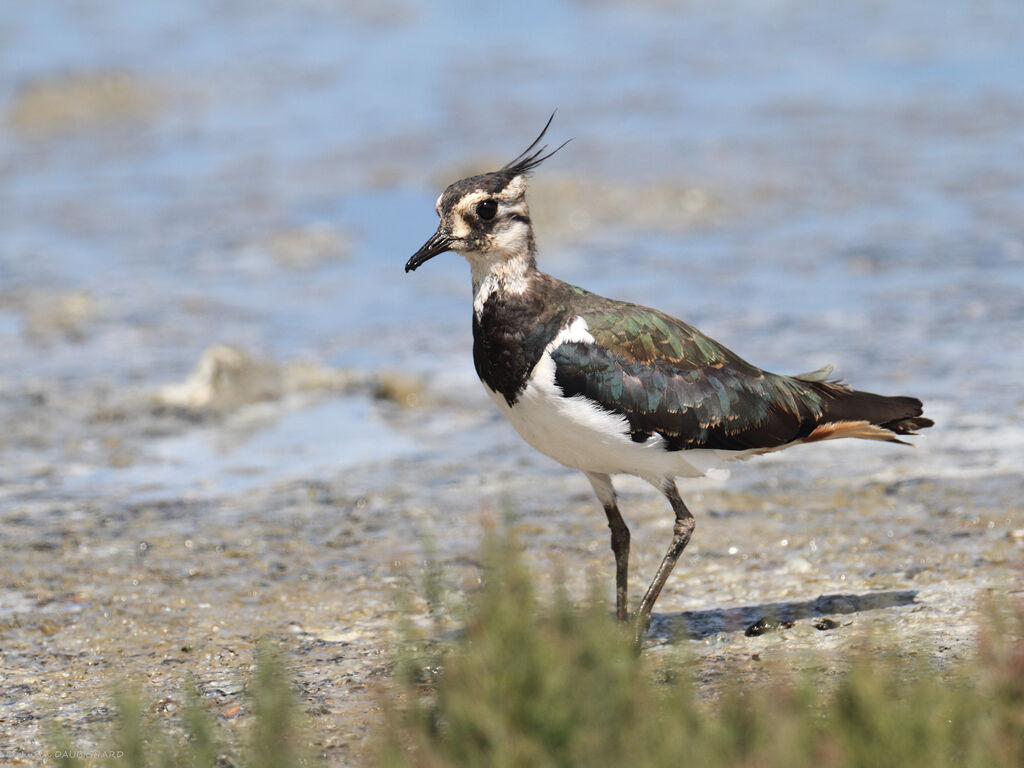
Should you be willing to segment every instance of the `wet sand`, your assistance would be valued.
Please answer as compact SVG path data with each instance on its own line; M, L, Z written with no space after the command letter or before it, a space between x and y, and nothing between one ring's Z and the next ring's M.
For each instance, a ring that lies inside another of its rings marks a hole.
M238 729L249 717L243 692L259 637L273 637L287 650L317 748L333 762L360 764L377 718L403 605L411 605L414 622L433 627L422 597L424 575L432 558L438 562L446 615L463 602L480 578L479 543L484 531L507 528L518 539L544 591L563 575L581 599L594 579L611 598L614 569L602 515L583 477L536 456L486 410L445 408L495 436L495 445L471 458L439 448L432 456L367 464L354 470L253 488L232 494L143 500L42 498L28 490L7 498L3 513L3 586L4 686L0 712L5 763L32 765L47 748L46 724L52 720L67 726L74 745L86 750L109 717L112 686L123 680L143 684L159 715L171 721L183 704L185 677L191 674L220 720ZM968 654L988 595L1019 594L1024 528L1018 475L1000 472L970 479L930 477L920 471L919 449L871 445L805 447L736 468L730 482L685 480L680 487L697 516L698 531L659 603L645 647L655 659L695 655L708 692L727 671L756 682L772 664L797 669L832 665L870 642L910 655L926 654L944 662ZM629 478L619 480L623 510L634 536L630 588L636 601L671 535L671 513L652 488ZM119 423L121 434L196 427L182 416L143 409ZM382 417L415 430L427 412L377 400ZM793 626L754 637L744 632L760 618L790 620ZM834 628L815 629L821 618L833 619Z

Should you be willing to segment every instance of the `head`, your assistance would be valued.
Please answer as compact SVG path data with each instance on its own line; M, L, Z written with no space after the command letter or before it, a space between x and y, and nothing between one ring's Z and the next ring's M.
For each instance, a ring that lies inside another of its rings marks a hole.
M532 170L564 146L546 154L546 145L537 148L553 119L553 114L538 137L517 158L496 171L466 178L452 184L438 198L436 208L440 221L437 231L407 262L405 271L413 271L431 258L447 251L455 251L471 261L478 259L489 262L501 262L518 255L533 253L533 234L525 197L527 177Z

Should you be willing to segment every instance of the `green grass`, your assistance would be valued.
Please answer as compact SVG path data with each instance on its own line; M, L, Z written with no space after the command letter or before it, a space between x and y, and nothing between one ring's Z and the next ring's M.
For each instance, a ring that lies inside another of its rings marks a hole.
M268 642L259 646L255 674L246 687L248 707L252 710L252 721L239 737L228 733L208 711L193 685L186 684L185 706L176 727L170 727L154 718L140 689L122 685L112 696L115 713L111 731L99 739L102 746L82 758L70 744L67 734L59 729L53 736L54 763L64 768L84 768L99 765L116 768L296 768L321 764L305 745L305 722L280 652Z
M604 602L593 597L581 607L572 605L564 593L541 602L514 543L487 542L483 585L468 601L459 637L443 642L405 630L378 735L374 760L382 768L479 766L582 766L778 768L842 767L1017 768L1024 765L1024 609L992 611L973 658L940 669L904 649L901 658L876 651L851 659L826 661L828 669L847 668L824 684L822 678L776 673L767 684L725 680L712 697L694 681L700 663L683 661L654 669L646 655L635 653L630 633L617 625ZM157 721L136 690L116 695L114 727L100 743L116 755L105 763L120 768L160 766L280 768L318 764L306 747L309 731L279 651L264 647L248 690L249 727L240 734L222 729L193 692L172 728ZM443 611L436 571L428 571L425 589L431 610ZM55 762L68 767L98 764L69 757ZM53 738L57 752L68 740L59 733Z
M975 658L940 673L929 661L912 663L880 652L863 654L834 684L778 673L770 684L744 687L729 680L714 704L698 694L689 666L658 675L633 649L630 635L614 624L606 606L594 599L584 608L573 608L562 593L546 606L538 601L530 577L511 544L489 543L485 583L472 601L464 635L437 658L406 653L397 676L398 688L380 744L379 763L387 768L477 766L667 766L793 768L816 766L912 767L1024 766L1024 613L1002 618L994 611Z

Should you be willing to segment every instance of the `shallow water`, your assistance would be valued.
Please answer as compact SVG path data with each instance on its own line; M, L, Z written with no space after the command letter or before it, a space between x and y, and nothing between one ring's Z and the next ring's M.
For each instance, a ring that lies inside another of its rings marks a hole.
M965 637L973 595L1017 568L1024 433L1024 128L1024 16L1018 2L856 4L839 9L802 0L722 3L531 2L514 8L446 2L68 3L45 1L0 8L0 506L8 549L11 628L27 660L95 630L78 611L62 618L68 629L33 636L33 607L89 584L95 606L120 605L120 548L174 540L183 525L231 541L237 516L246 516L254 541L300 535L279 560L306 559L340 575L295 611L312 617L341 601L323 633L358 624L358 653L377 658L387 623L380 583L391 562L417 562L427 536L464 587L480 524L512 507L543 571L568 558L607 567L602 521L583 480L530 451L500 418L475 379L470 354L468 269L450 254L407 276L401 266L435 227L434 200L444 186L467 172L498 166L522 150L557 106L550 140L576 139L536 173L530 197L544 269L597 292L654 306L692 322L759 366L795 373L838 362L837 372L859 388L918 395L938 424L910 451L876 445L831 445L774 456L736 468L729 484L687 482L688 499L739 515L749 537L712 518L693 544L694 572L665 591L666 610L691 613L828 592L923 585L925 599ZM182 412L155 403L162 386L184 381L208 346L230 343L280 369L299 361L360 375L402 369L419 377L414 409L369 386L283 392L226 413ZM637 547L637 579L652 569L668 517L647 489L622 482ZM265 551L255 545L206 588L242 594L263 577ZM257 603L221 605L226 620L276 631ZM874 549L854 536L865 514L880 533ZM64 576L39 569L39 553L59 552ZM202 611L174 608L184 624L200 627ZM902 575L937 556L932 578ZM944 531L968 531L968 538L935 540ZM153 556L134 565L144 583ZM355 694L338 708L369 706Z

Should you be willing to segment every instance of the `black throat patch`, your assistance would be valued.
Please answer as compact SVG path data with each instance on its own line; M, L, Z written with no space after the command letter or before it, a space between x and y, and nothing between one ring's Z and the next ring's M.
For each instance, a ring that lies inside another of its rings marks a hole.
M473 314L474 364L479 377L492 390L502 394L509 406L513 406L525 388L530 375L548 345L566 323L570 314L568 303L559 294L563 293L561 284L543 273L536 273L531 279L527 290L518 295L496 289L488 296L479 315Z

